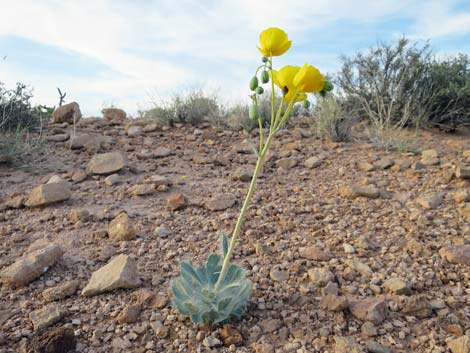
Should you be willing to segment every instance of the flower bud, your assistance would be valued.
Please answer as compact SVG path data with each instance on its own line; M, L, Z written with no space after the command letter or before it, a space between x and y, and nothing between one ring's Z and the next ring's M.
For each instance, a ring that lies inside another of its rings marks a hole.
M268 58L265 56L262 57L262 62L264 63L268 62Z
M254 91L258 86L258 79L255 75L250 81L249 86L252 91Z
M323 86L323 91L327 92L332 91L334 87L332 83L328 81L325 81L324 88Z
M309 100L306 99L305 101L304 99L303 106L305 109L309 109L310 105L310 104Z
M256 120L258 117L258 109L257 105L253 104L252 104L249 109L249 116L251 120Z
M256 93L260 95L264 93L264 91L263 87L259 86L258 86L255 91Z
M269 75L268 71L264 70L263 70L261 74L261 80L263 84L268 83L269 81Z

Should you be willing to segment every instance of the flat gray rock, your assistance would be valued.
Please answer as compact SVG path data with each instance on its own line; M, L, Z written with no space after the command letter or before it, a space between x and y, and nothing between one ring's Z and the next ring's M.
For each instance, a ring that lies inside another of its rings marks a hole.
M2 283L17 287L25 286L26 285L43 274L62 257L63 251L58 245L52 244L40 249L39 249L28 254L3 270L0 274L0 279Z
M94 272L89 282L82 292L82 296L91 296L121 288L127 289L128 288L135 288L139 286L141 282L137 272L137 269L135 261L127 255L121 254L113 259L106 265Z

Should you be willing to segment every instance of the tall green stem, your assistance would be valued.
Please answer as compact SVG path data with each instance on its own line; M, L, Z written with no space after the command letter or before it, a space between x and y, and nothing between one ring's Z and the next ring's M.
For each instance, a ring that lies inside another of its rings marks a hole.
M241 229L242 224L246 213L250 203L257 181L257 179L262 167L264 158L272 140L274 133L270 133L267 138L263 148L259 154L258 159L251 182L244 202L235 226L230 242L227 254L224 258L222 268L217 282L215 286L215 290L218 290L226 275L230 262L231 256Z
M275 99L274 82L273 65L272 60L272 56L271 54L269 61L270 65L271 91L271 115L270 132L272 132L275 119L275 103L276 105Z

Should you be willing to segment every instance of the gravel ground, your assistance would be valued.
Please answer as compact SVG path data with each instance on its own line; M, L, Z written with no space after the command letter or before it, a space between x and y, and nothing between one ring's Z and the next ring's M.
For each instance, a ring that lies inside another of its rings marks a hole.
M62 352L74 345L77 352L344 352L444 352L461 353L470 351L470 180L454 175L459 166L464 170L470 158L470 141L467 136L446 135L438 132L423 132L416 138L424 152L419 154L388 152L363 142L329 143L310 138L301 128L279 133L263 170L234 257L246 270L254 288L247 311L241 320L218 328L197 327L170 307L169 281L177 275L180 259L206 260L207 254L218 250L218 231L233 229L257 157L250 150L257 136L211 128L179 126L163 130L137 122L116 125L92 118L80 120L76 133L85 137L70 150L70 140L49 143L49 153L25 170L0 165L0 324L0 352L43 352ZM130 264L135 263L139 284L87 296L81 294L92 274L123 253ZM5 274L11 264L26 266L21 259L52 244L58 245L64 254L40 260L43 271L23 285L8 283ZM24 207L32 189L49 181L55 174L71 191L63 201ZM87 166L95 153L120 151L126 161L121 169L118 161L108 161L116 171L112 176L86 173ZM123 212L127 213L125 241L111 233L110 222ZM62 141L74 132L66 123L49 126L45 133Z

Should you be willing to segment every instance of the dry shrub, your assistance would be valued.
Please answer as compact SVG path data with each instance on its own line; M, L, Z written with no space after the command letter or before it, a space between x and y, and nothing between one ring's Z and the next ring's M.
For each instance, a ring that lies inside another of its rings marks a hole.
M351 138L351 129L355 120L354 116L345 110L344 105L340 98L331 94L329 94L324 97L319 97L313 111L313 119L310 119L311 123L311 128L316 137L333 141L349 141Z

